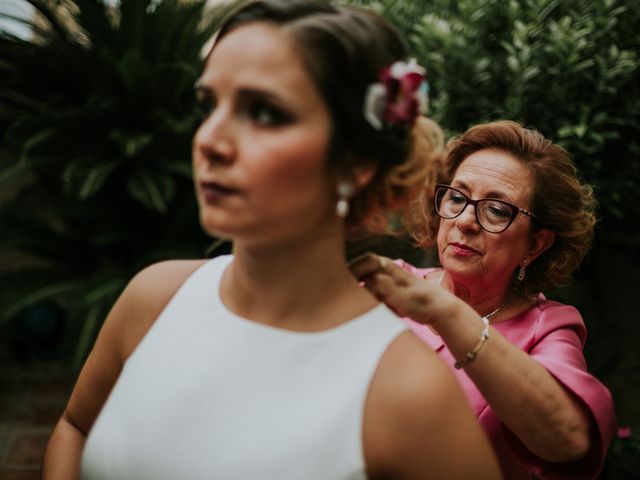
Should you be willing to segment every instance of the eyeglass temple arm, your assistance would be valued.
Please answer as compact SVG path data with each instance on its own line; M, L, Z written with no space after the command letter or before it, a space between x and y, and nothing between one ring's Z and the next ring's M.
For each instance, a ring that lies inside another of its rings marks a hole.
M523 214L532 218L536 218L535 214L531 213L533 212L528 212L530 211L518 207L518 211Z

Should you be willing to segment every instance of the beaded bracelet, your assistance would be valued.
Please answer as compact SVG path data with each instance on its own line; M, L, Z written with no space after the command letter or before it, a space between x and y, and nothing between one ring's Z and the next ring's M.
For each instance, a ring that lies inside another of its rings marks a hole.
M454 367L457 369L459 369L470 363L474 361L482 347L489 337L489 320L487 316L481 318L484 324L484 327L482 331L480 340L474 348L470 351L465 354L465 359L455 362Z

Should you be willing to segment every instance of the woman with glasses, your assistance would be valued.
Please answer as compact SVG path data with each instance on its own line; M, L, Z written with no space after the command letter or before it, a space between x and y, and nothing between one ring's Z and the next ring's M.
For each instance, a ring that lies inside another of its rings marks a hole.
M475 126L449 143L447 156L435 176L436 185L426 189L412 213L409 229L422 246L436 245L442 269L421 269L370 254L352 262L352 270L368 289L406 319L416 333L452 366L478 418L490 437L506 478L595 478L600 469L615 426L612 399L607 389L588 372L582 350L587 332L577 309L546 299L541 291L564 284L581 262L591 244L595 220L592 190L578 180L575 168L567 152L538 133L507 120Z

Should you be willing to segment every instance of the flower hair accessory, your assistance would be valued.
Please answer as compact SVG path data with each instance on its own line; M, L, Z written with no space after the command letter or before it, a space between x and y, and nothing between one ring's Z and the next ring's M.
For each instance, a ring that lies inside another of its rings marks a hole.
M426 113L428 109L428 98L429 86L426 80L426 70L418 64L415 59L411 59L407 62L397 61L382 70L379 76L379 82L374 83L369 86L366 93L363 115L370 125L377 130L382 130L386 127L409 127L413 125L417 117Z

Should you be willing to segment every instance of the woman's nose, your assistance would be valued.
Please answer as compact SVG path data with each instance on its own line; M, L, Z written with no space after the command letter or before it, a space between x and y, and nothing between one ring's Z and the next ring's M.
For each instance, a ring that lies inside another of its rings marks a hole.
M459 216L455 218L456 225L460 230L465 231L479 232L482 228L479 224L476 215L476 207L471 204L467 204Z
M194 135L194 153L209 162L220 163L229 163L233 161L236 149L233 134L233 126L231 117L224 107L218 107L204 119Z

